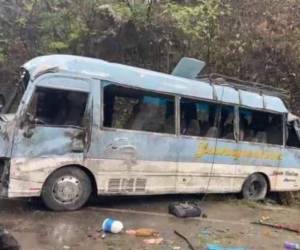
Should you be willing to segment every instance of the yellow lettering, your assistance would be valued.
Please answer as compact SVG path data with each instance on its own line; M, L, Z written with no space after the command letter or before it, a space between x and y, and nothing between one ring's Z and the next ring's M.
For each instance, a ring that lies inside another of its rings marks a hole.
M214 149L214 148L209 146L208 142L201 142L203 143L199 143L198 148L195 155L198 158L202 158L206 155L211 155L224 156L233 157L234 159L245 158L254 158L266 160L281 160L283 155L279 152L263 151L255 150L257 151L249 150L240 150L232 149L224 147Z

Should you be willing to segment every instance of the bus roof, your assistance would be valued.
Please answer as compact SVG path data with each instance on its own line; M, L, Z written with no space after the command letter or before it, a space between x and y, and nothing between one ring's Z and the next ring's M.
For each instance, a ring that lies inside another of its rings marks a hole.
M230 86L226 86L211 84L205 81L189 79L172 75L148 70L121 64L113 63L98 59L69 55L47 55L35 58L25 63L22 67L29 71L32 78L38 72L55 67L60 70L65 71L88 75L98 78L130 86L168 93L180 94L189 97L201 98L211 100L215 100L232 104L238 104L252 108L283 113L287 113L288 111L282 99L276 96L262 94L235 88Z

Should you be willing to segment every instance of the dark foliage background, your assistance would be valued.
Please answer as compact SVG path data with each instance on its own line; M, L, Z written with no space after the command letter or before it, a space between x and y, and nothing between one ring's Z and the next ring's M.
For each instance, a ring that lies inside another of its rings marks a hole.
M206 72L217 72L239 77L243 79L261 82L290 90L292 94L290 102L295 113L300 113L299 67L300 63L300 0L172 0L114 0L110 1L99 0L0 0L0 83L2 92L9 92L16 79L19 66L29 59L39 55L54 53L64 53L96 57L165 72L170 72L174 66L183 55L198 58L207 62Z

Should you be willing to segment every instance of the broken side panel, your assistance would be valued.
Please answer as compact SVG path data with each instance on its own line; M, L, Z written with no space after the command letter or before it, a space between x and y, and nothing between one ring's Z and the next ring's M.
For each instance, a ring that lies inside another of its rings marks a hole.
M41 86L41 84L32 91L31 95L24 107L23 114L20 119L20 124L16 128L14 143L12 151L11 164L11 172L12 174L9 189L9 196L38 195L44 182L50 173L59 167L72 164L82 164L85 149L87 141L86 128L87 122L83 122L86 113L91 111L87 105L89 97L89 93L80 91L76 88L76 80L74 80L75 89L59 89ZM62 83L64 79L59 79Z

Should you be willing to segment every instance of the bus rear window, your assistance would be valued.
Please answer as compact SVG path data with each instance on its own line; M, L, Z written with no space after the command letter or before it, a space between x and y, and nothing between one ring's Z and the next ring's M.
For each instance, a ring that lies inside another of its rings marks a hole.
M163 133L175 134L175 104L174 97L157 93L119 86L112 84L108 84L103 88L104 108L104 118L103 123L104 127L124 129L145 131Z

